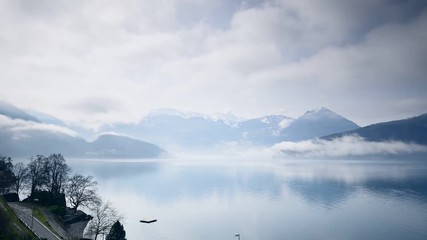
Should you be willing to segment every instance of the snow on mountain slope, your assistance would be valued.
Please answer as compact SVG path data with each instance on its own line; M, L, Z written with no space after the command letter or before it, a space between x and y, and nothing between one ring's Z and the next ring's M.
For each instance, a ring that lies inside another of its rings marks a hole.
M326 108L323 107L315 110L308 111L300 117L290 124L290 126L286 128L280 133L282 141L297 141L306 140L327 135L340 132L353 130L359 128L359 126L353 122L334 112Z

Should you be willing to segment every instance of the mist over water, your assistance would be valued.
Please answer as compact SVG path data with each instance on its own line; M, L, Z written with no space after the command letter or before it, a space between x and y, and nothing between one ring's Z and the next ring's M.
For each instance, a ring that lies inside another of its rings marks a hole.
M76 172L94 175L99 183L100 194L111 202L116 209L125 216L124 224L128 239L235 239L234 234L239 232L243 239L427 239L427 163L418 161L391 161L303 160L225 158L219 157L206 159L135 160L69 160L70 164ZM147 225L141 224L138 220L156 218L158 222Z

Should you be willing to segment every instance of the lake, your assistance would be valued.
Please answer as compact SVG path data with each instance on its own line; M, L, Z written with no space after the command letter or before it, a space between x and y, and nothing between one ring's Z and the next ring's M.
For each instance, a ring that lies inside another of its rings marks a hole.
M242 240L315 239L390 239L427 239L427 162L404 161L292 160L199 159L155 160L74 160L67 161L75 172L93 175L98 181L100 195L111 202L114 207L125 217L123 223L129 239L201 240L236 239L235 234L240 233ZM157 223L143 224L138 220L157 218Z

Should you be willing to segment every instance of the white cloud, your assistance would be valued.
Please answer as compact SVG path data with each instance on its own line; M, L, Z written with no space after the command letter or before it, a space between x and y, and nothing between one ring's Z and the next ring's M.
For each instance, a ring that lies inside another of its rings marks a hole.
M0 0L0 70L2 74L0 93L3 99L23 108L32 108L55 116L66 122L94 128L116 122L136 122L143 115L156 108L169 107L204 113L231 112L247 117L260 116L284 108L293 118L312 107L327 106L361 124L415 115L426 109L425 89L427 38L423 30L427 26L425 4L391 2L386 0L345 2L332 0L324 2L275 0L238 2L189 0L105 1L59 1L54 4L40 0L33 2ZM103 104L91 102L87 99L104 99ZM76 111L76 106L82 106L82 110Z
M0 131L6 131L12 133L12 138L17 139L29 137L32 131L38 131L64 134L75 137L78 136L76 132L67 128L51 124L46 124L18 119L13 119L0 115Z
M427 153L427 148L426 146L413 143L406 143L398 141L372 142L367 141L356 135L351 135L331 140L318 139L296 142L284 142L277 144L272 147L273 150L282 154L283 155L308 158L315 157L313 158L330 157L338 157L361 156L383 154L392 155L418 153Z

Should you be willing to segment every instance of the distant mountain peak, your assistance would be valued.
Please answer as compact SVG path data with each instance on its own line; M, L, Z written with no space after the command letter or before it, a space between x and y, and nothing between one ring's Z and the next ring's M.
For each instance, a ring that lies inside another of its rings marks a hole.
M244 120L236 116L230 112L224 113L215 113L211 115L201 113L186 111L181 111L176 109L168 108L161 108L151 111L148 115L148 117L152 117L171 116L177 117L185 119L197 118L201 118L206 120L215 121L221 121L228 125L233 126L234 126L239 122Z
M220 120L226 123L226 124L233 125L237 124L239 122L243 121L244 119L238 117L229 111L230 112L224 113L216 113L209 117L213 120Z
M315 113L325 111L331 111L331 110L327 108L322 106L323 107L315 108L306 112L307 113Z
M298 141L310 139L344 131L347 131L359 128L359 126L353 122L334 112L325 107L319 108L308 111L301 116L290 124L287 128L283 129L282 133L283 137L282 140L289 141Z
M311 110L306 112L300 117L297 119L311 119L316 120L320 118L325 118L334 119L338 118L341 119L345 119L342 116L325 107L319 107L321 108L313 109Z

